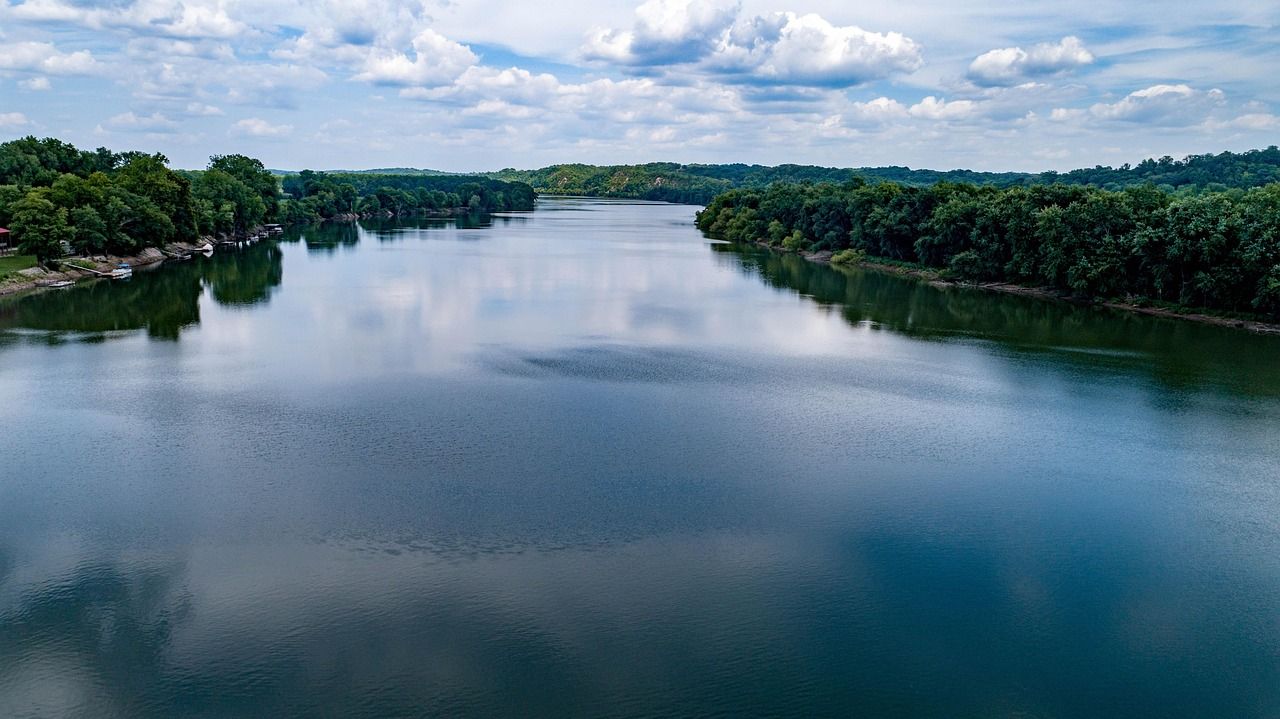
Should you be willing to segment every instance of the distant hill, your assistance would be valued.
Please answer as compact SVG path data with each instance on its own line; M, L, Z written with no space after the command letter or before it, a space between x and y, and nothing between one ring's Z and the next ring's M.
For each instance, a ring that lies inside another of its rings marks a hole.
M789 164L770 166L751 164L686 164L663 162L628 165L559 164L532 170L505 169L486 173L460 173L418 168L390 168L326 171L331 175L399 177L478 177L529 184L541 193L627 198L701 204L730 189L764 187L777 182L844 182L856 176L871 181L889 181L912 186L929 186L943 181L1003 187L1059 183L1115 189L1151 183L1167 190L1197 191L1255 187L1280 181L1280 149L1273 147L1236 153L1194 155L1178 160L1168 156L1115 167L1099 166L1061 173L985 172L961 169L949 170L914 169L903 166L847 168ZM298 171L271 170L281 177L296 176Z
M344 175L357 175L364 174L398 176L445 176L469 174L475 176L481 173L456 173L430 169L410 168L376 168L361 170L329 170L319 171L327 174ZM284 177L298 175L301 171L293 170L287 170L273 169L269 172Z
M788 164L774 167L743 164L718 165L663 163L603 166L580 164L555 165L535 170L506 169L485 175L495 179L529 183L539 192L642 199L705 204L718 194L731 189L764 187L777 182L843 182L857 176L869 180L891 181L906 185L925 186L943 182L958 182L1005 187L1020 185L1061 183L1114 189L1150 183L1171 190L1214 190L1255 187L1280 181L1280 149L1272 145L1264 150L1190 156L1178 161L1171 157L1144 160L1137 165L1101 166L1062 173L981 172L968 170L939 171L898 166L867 168L842 168Z

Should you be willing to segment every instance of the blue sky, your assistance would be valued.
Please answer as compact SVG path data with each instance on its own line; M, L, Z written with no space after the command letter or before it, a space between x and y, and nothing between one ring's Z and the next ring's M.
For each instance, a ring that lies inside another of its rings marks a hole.
M476 0L0 0L0 138L50 134L84 146L163 151L180 167L202 167L211 153L245 152L277 168L427 167L458 171L540 166L556 162L620 163L645 161L797 163L1029 170L1135 162L1145 157L1262 148L1280 139L1280 3L1270 0L1203 2L1019 2L996 0L867 3L791 0L606 0L517 3Z

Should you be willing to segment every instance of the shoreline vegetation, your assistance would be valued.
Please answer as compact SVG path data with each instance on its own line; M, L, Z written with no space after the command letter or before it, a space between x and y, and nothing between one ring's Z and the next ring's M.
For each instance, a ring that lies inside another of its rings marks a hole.
M857 255L850 256L844 261L833 261L834 254L829 251L796 252L806 260L819 264L827 264L837 268L850 267L917 280L939 288L960 288L1016 295L1044 300L1103 307L1114 310L1161 318L1185 320L1199 323L1244 330L1260 334L1280 334L1280 323L1265 321L1255 318L1214 314L1203 309L1162 306L1120 301L1090 301L1045 287L1034 287L1002 282L967 282L948 275L945 271L927 268L919 265ZM791 252L757 240L756 245L774 251Z
M1252 188L1280 181L1280 148L1272 146L1265 149L1236 153L1192 155L1178 161L1168 156L1115 167L1099 166L1060 173L982 172L961 169L944 171L896 166L848 168L785 164L781 165L648 163L631 165L560 164L533 170L506 169L485 175L490 178L528 183L539 193L650 200L705 205L724 192L736 189L761 189L776 183L840 183L857 176L867 183L890 182L906 186L923 187L945 182L1008 188L1058 184L1092 186L1116 191L1131 186L1153 185L1168 192L1189 193Z
M258 160L242 155L215 155L203 171L172 170L163 154L82 150L54 138L38 139L32 136L0 144L0 227L10 228L17 257L0 258L0 295L18 293L52 283L97 277L123 262L138 267L160 263L169 255L185 255L199 247L246 240L263 233L264 226L407 216L447 216L533 210L536 194L529 185L481 177L366 174L330 174L305 171L281 180Z
M869 184L856 177L842 184L776 184L762 190L734 190L719 196L697 215L697 226L709 236L739 243L756 243L836 263L889 265L924 279L1107 306L1160 316L1176 317L1271 332L1280 318L1280 182L1252 189L1176 194L1147 185L1115 191L1060 184L1005 188L953 183L916 187L887 183Z
M484 176L402 171L272 173L258 160L241 155L214 156L202 171L172 170L163 154L80 150L57 139L28 137L0 144L0 225L11 227L18 255L0 258L0 296L107 275L120 263L143 268L214 245L243 241L264 233L264 226L415 216L442 217L533 210L538 191L690 203L714 190L696 224L708 236L802 254L807 259L911 277L939 286L962 286L1280 334L1280 149L1147 160L1138 165L1041 174L914 170L899 167L850 169L798 166L648 164L629 166L560 165L531 171L506 170Z

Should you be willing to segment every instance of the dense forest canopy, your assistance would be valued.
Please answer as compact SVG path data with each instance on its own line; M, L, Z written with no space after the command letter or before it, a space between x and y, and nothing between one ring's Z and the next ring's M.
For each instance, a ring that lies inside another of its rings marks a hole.
M146 247L242 229L269 220L275 216L277 190L274 179L257 160L240 155L214 156L205 172L188 173L171 170L164 155L135 152L116 153L104 148L86 152L57 139L27 137L0 145L0 223L11 228L20 251L45 260L62 256L68 246L78 254L127 253Z
M398 215L416 211L434 213L524 211L533 210L537 194L526 183L501 181L488 178L454 175L349 173L322 173L305 170L297 174L282 177L283 191L290 197L282 203L283 217L290 222L310 221L348 215L370 215L386 212Z
M343 215L406 214L413 212L484 212L533 209L535 194L528 185L477 177L355 174L328 175L306 172L285 179L284 195L279 178L256 159L237 154L213 156L204 171L171 170L164 155L135 152L117 153L101 147L90 152L53 138L27 137L0 144L0 225L11 229L20 251L44 261L64 255L68 246L74 254L128 254L145 247L212 236L241 236L264 223L313 221Z
M762 242L788 250L836 252L835 262L866 255L945 269L961 279L1046 286L1084 298L1146 299L1229 312L1260 313L1280 319L1280 183L1244 190L1175 194L1149 184L1114 190L1063 184L1000 187L945 182L922 188L890 182L872 183L856 178L840 184L775 184L763 189L736 189L718 196L697 216L698 227L714 236L738 242Z
M1101 166L1062 173L1052 172L1034 173L916 170L904 167L844 168L795 165L766 166L741 164L714 165L663 163L611 166L572 164L525 171L508 169L492 174L495 178L527 182L540 192L629 198L706 204L717 194L736 188L762 188L777 182L843 182L855 176L868 181L891 181L902 185L923 186L945 181L1004 187L1055 184L1087 185L1114 190L1152 183L1168 191L1246 189L1280 181L1280 150L1273 146L1263 150L1190 156L1179 161L1167 156L1117 168Z

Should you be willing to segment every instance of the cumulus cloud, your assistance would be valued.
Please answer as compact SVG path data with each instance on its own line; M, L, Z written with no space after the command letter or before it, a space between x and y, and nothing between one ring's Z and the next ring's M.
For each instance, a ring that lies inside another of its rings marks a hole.
M248 118L237 121L230 129L230 134L241 136L276 139L286 137L293 133L294 127L288 124L274 125L261 118Z
M460 128L501 132L513 131L526 138L545 136L581 138L582 143L608 139L621 143L638 138L663 137L698 143L742 118L742 104L737 92L718 86L697 84L672 87L651 78L599 79L582 82L562 82L553 75L512 68L501 70L477 66L467 70L452 86L433 88L412 87L401 90L401 97L457 108L452 115Z
M177 129L178 123L159 112L146 115L139 115L131 111L113 117L103 123L100 127L107 130L129 132L144 132L159 133L172 132Z
M991 50L975 58L969 66L968 75L976 84L987 86L1005 86L1023 83L1032 78L1057 75L1094 62L1094 56L1077 37L1068 36L1056 43L1043 43L1035 45L1028 50L1018 47Z
M235 52L230 42L220 39L200 39L192 40L157 37L132 38L125 47L127 54L144 62L154 58L162 58L168 60L180 58L196 58L232 62L236 60Z
M1093 49L1069 33L1087 26L1068 9L1018 15L987 14L976 32L959 6L941 6L912 21L910 38L871 18L895 16L864 7L855 15L776 12L763 0L628 0L635 13L620 23L613 14L619 5L580 0L545 6L515 6L490 0L43 0L0 0L0 77L22 101L24 127L55 126L76 137L92 131L153 133L150 142L178 153L195 146L186 132L215 123L234 136L286 140L297 162L341 148L350 163L372 162L379 149L432 148L460 168L576 159L610 162L653 159L649 146L679 148L673 159L825 162L832 156L858 157L857 162L977 164L1039 168L1054 156L1035 157L1031 149L1070 147L1081 160L1103 150L1123 159L1131 146L1159 154L1155 144L1176 137L1181 147L1243 136L1263 138L1280 128L1272 106L1256 103L1266 46L1222 43L1209 33L1195 34L1203 19L1265 26L1265 19L1238 13L1240 2L1170 18L1161 38L1135 33ZM131 110L108 120L64 115L66 101L108 108L107 100L129 103L100 116ZM361 132L317 132L325 119L346 114ZM1139 28L1150 9L1116 8L1117 24ZM1013 33L1063 39L1035 45L984 41ZM1094 52L1109 56L1107 71L1061 79L1095 62ZM938 47L936 64L924 72L922 43ZM68 75L110 76L111 83L65 82ZM1209 87L1232 87L1232 102ZM909 90L891 81L912 73ZM873 87L855 99L847 88Z
M5 129L11 129L25 127L31 123L28 119L22 112L10 112L8 113L0 113L0 128Z
M1133 92L1115 103L1097 103L1089 108L1090 115L1099 120L1172 125L1189 124L1203 121L1210 110L1225 103L1225 94L1220 90L1198 91L1185 84L1160 84Z
M870 32L856 26L836 26L819 15L784 12L749 17L741 15L739 5L705 4L684 0L650 0L637 8L638 21L632 30L597 30L589 37L583 53L586 58L606 61L633 68L655 69L674 65L692 66L728 80L747 83L831 87L850 87L899 73L915 72L923 63L920 45L903 34Z
M909 108L896 100L885 97L880 97L866 102L853 102L841 116L844 124L865 125L876 125L903 120L909 116Z
M220 0L134 0L100 3L82 2L78 0L24 0L10 6L9 11L14 18L31 22L75 24L94 29L121 29L140 34L179 38L233 38L250 30L247 25L227 15L227 3Z
M98 69L98 64L90 51L84 50L64 53L51 43L35 42L26 42L6 43L0 50L0 70L14 70L35 72L52 75L80 75L92 73Z
M927 120L940 121L950 121L967 119L974 116L978 108L978 104L970 100L960 100L948 101L932 96L928 96L909 108L909 114L913 117Z
M722 34L732 26L741 10L739 3L703 2L696 0L648 0L636 9L636 23L632 30L598 29L590 34L583 54L589 59L605 60L625 65L643 66L677 64L697 61L713 51Z
M736 25L722 40L709 60L707 67L756 82L819 86L848 87L900 73L911 73L924 64L920 46L899 32L875 33L853 26L835 26L817 14L778 13L767 17L757 17Z
M379 48L372 51L364 61L363 70L354 77L359 80L382 85L409 86L438 86L448 84L457 78L469 67L478 62L478 58L468 47L448 39L433 30L426 29L412 39L412 57L406 52Z
M1237 129L1256 131L1280 129L1280 116L1268 113L1249 113L1233 118L1226 122L1224 126Z
M1054 122L1065 123L1075 121L1083 117L1087 114L1087 110L1072 108L1055 108L1050 112L1049 119Z

